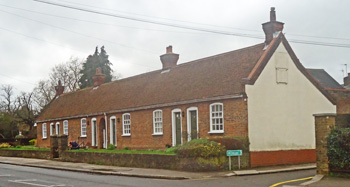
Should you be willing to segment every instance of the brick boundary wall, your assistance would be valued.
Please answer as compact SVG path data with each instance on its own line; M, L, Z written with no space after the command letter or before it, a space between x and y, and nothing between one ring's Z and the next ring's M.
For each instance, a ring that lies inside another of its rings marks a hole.
M50 151L46 151L28 150L12 150L0 149L0 156L9 157L14 157L31 158L45 159L49 159L51 158L51 154Z
M336 123L336 114L314 114L315 120L315 125L316 145L316 154L317 170L317 174L328 175L330 171L329 164L329 160L327 154L328 143L327 140L328 137L331 132L332 128L334 128Z
M68 137L65 135L58 135L60 136L53 135L51 141L51 151L17 150L12 150L0 149L0 156L33 158L48 159L56 158L62 161L96 164L111 165L125 167L152 168L191 171L219 171L228 168L228 160L227 156L203 158L202 157L188 158L180 157L176 155L141 154L133 154L111 153L88 152L68 151ZM250 155L245 152L241 158L241 168L249 168ZM238 168L237 161L237 157L233 157L232 160L233 169Z

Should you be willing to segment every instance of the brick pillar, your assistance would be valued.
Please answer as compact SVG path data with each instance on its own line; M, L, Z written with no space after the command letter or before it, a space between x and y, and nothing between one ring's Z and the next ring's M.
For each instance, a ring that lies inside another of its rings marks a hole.
M61 135L60 135L57 137L58 141L58 154L60 155L65 151L68 149L68 135L63 135L65 134Z
M316 154L317 170L317 174L328 175L330 170L329 167L329 162L328 158L327 153L328 144L327 139L333 127L335 127L335 120L336 114L316 114L314 115L315 119L315 125L316 145Z
M57 135L51 135L50 138L50 147L51 155L51 159L56 158L58 158L59 157L58 152L58 144Z

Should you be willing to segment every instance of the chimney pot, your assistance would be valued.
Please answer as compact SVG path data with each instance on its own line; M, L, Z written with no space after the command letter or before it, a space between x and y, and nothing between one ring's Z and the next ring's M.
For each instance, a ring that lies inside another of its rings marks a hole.
M276 21L276 18L275 7L271 7L270 14L270 21Z
M63 94L64 90L64 88L66 87L62 86L62 84L60 80L58 80L58 84L59 85L55 86L56 94L56 96L59 96Z
M348 73L348 76L343 78L344 84L345 88L346 87L350 86L350 73Z
M179 54L176 54L172 52L172 47L171 45L167 47L166 48L166 54L161 55L160 58L161 61L163 66L162 69L168 69L176 66L177 64L177 62L179 58Z
M96 68L96 74L92 77L93 81L93 86L96 87L102 85L105 81L105 76L106 78L105 74L102 74L102 69L100 68Z
M166 53L169 54L167 53L172 53L172 46L171 45L167 47L166 48Z
M264 33L265 33L265 44L268 45L273 39L273 34L280 31L284 31L283 30L284 23L276 21L276 15L275 8L273 7L271 7L270 14L270 21L262 24Z

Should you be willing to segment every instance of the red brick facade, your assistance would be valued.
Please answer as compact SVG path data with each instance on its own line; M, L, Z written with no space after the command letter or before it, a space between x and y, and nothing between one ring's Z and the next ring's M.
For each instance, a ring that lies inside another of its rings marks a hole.
M337 114L350 114L350 90L348 89L327 89L327 90L336 100L337 104Z
M127 111L123 113L107 114L108 142L110 139L110 124L109 119L113 116L120 119L117 123L117 148L122 149L126 147L133 149L165 149L167 144L172 146L172 109L181 109L181 112L184 112L181 122L182 126L182 136L183 142L187 142L187 109L191 107L198 107L198 125L199 131L198 133L200 138L212 136L239 136L248 137L247 104L242 97L237 99L230 99L218 101L205 102L182 105L171 107L158 108L135 111ZM79 141L91 146L91 131L92 117L97 119L98 148L102 148L102 133L100 121L106 117L102 115L103 116L92 116L86 117L87 121L87 137L81 138L81 118L68 120L69 129L68 134L69 141ZM210 104L219 102L224 104L224 133L218 134L209 134L210 128ZM47 139L42 139L42 123L38 123L37 133L38 135L38 146L43 147L49 147L50 143L50 123L60 122L60 133L63 133L63 120L61 121L46 122L47 126ZM163 112L163 135L153 135L153 111L160 108ZM122 136L122 114L130 112L131 118L131 136Z

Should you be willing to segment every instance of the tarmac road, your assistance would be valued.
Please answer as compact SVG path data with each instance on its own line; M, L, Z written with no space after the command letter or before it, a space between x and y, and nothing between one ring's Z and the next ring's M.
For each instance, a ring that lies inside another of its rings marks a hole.
M245 176L236 176L224 178L210 178L195 180L166 180L129 177L101 175L82 173L57 170L37 168L2 164L0 164L0 186L3 187L11 186L16 187L39 186L43 187L66 186L98 187L103 186L103 187L114 186L124 186L128 187L137 186L150 186L154 187L163 186L213 186L217 187L221 186L242 187L267 187L280 182L313 176L315 175L315 170L308 170L288 172ZM297 185L306 181L299 181L292 183L288 183L288 185Z

